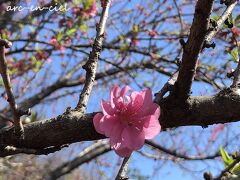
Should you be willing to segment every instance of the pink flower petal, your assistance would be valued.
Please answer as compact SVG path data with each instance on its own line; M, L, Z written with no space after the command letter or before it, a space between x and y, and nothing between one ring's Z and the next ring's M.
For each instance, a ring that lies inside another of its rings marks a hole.
M111 146L113 146L117 143L121 142L122 140L122 132L124 127L120 121L118 120L112 129L112 130L109 137L110 137L110 142Z
M132 152L133 151L129 149L121 143L117 143L119 144L113 148L118 155L122 157L130 157L130 156Z
M126 86L121 90L117 85L111 89L110 98L110 102L104 101L104 99L101 103L103 113L99 113L95 115L93 121L96 131L110 138L110 142L111 146L116 152L119 156L126 157L131 155L132 151L140 149L143 146L145 139L149 139L153 138L160 132L161 128L159 121L160 111L160 107L152 101L152 94L150 89L147 89L140 92L133 91L128 95L126 95L130 88L131 87Z
M158 118L157 120L155 116L149 116L146 122L147 126L148 127L144 126L143 129L145 137L145 139L151 139L153 138L160 133L161 127L159 123L159 122Z
M117 118L113 116L104 116L104 118L102 122L101 124L100 122L100 129L104 132L105 136L110 137L111 133L112 133L112 129L118 124L117 122Z
M129 127L125 127L122 133L122 137L123 141L127 148L131 149L132 150L137 150L141 148L143 146L144 142L144 132L142 131L137 130L136 128L132 126L133 127L127 126Z
M134 114L143 106L143 100L142 96L138 93L132 92L130 96L131 98L131 103L128 104L127 113L128 111L129 115Z
M116 107L114 105L113 99L119 96L120 90L121 89L117 86L113 86L110 92L110 104L112 107L112 108Z
M112 89L113 97L119 97L120 91L121 91L119 86L114 86Z
M143 106L148 106L152 104L153 102L152 97L152 93L150 89L146 89L140 92L140 93L142 96L144 100L144 102Z
M146 116L143 117L144 121L145 121L144 126L144 127L148 127L149 125L147 124L151 121L147 120L150 119L149 116L153 116L159 123L159 120L158 120L160 116L160 108L156 103L154 108L153 106L153 110L152 108L150 115Z
M100 124L103 119L103 117L104 117L102 113L98 113L94 116L93 121L93 123L96 131L101 134L104 134L103 130L100 128Z
M132 89L128 86L125 86L120 92L120 96L123 96L130 90Z
M146 116L154 114L157 116L158 114L156 112L157 109L160 109L159 105L158 105L154 103L151 104L147 106L146 107L143 103L143 107L138 110L138 112L136 112L136 116L141 117L139 118Z
M151 114L155 113L156 109L160 107L157 104L153 103L152 98L152 94L150 89L146 89L146 90L140 92L141 95L143 99L143 103L141 108L140 108L137 113L136 111L136 116L140 117L140 118L144 116L153 115Z
M124 102L123 97L119 97L117 98L113 98L113 102L115 107L119 110L123 109L124 107Z
M111 106L110 103L103 100L102 100L101 104L102 110L104 115L114 115L114 110Z

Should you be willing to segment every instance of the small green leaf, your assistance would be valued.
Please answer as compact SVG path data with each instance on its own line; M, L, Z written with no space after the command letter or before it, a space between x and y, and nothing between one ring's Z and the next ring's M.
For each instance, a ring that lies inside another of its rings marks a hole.
M129 47L130 46L126 43L124 43L120 48L120 52L125 52Z
M240 163L238 163L238 165L237 163L231 171L233 173L237 175L240 175Z
M58 33L56 35L56 37L57 41L61 41L63 37L63 35L64 35L62 30L58 31Z
M93 2L93 0L85 0L87 1L83 2L84 9L89 9Z
M38 116L37 112L33 112L30 117L31 121L32 122L33 122L37 121L38 117Z
M229 17L230 24L231 22L234 26L235 24L235 19L233 17L232 12Z
M139 32L139 28L138 25L134 24L132 30L135 34L136 33Z
M221 17L217 16L214 16L211 18L215 21L216 21Z
M67 32L68 37L69 36L70 36L74 34L77 30L76 28L73 28L71 29Z
M88 26L86 24L82 24L80 27L81 31L82 29L82 32L86 33L84 32L87 32Z
M235 49L234 49L230 51L230 55L232 56L235 61L238 61L238 55L239 57L238 50L236 47Z
M144 85L147 87L151 87L151 82L149 81L144 81Z
M222 146L220 148L220 152L225 165L226 166L228 166L234 161L232 157L231 158L225 150L224 150Z

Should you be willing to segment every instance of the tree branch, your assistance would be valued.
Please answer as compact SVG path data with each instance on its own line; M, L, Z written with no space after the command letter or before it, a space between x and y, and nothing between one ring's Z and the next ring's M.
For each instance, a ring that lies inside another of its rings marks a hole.
M175 72L174 72L172 76L171 76L167 82L158 93L155 94L155 101L156 103L160 103L164 96L168 91L172 91L175 83L177 79L178 75L178 71L177 71Z
M240 86L240 60L238 55L237 60L238 64L234 72L233 73L234 79L233 77L233 82L231 86L232 88L236 87L234 88L239 88Z
M191 90L192 81L193 81L197 65L198 57L202 49L204 43L205 37L208 31L210 16L212 11L213 1L214 0L198 0L197 4L196 5L194 17L192 25L190 30L190 34L187 42L184 48L182 59L182 63L180 68L179 73L177 80L175 84L176 86L174 94L179 97L186 99L188 98Z
M179 158L186 160L200 160L213 159L220 156L219 152L213 155L207 156L192 156L181 154L180 154L175 151L170 150L162 146L160 146L160 145L148 140L145 141L145 142L148 146L153 147L153 148L170 155L174 157Z
M13 129L7 130L2 130L0 133L0 146L13 146L17 148L42 149L55 146L56 148L66 144L71 144L76 142L96 140L106 138L102 135L97 133L94 128L92 120L96 113L92 113L83 115L79 112L75 111L71 111L48 120L35 122L24 126L25 133L25 138L23 139L16 138L13 134ZM203 96L190 97L187 102L183 104L182 102L175 99L167 98L162 101L161 110L160 123L163 129L184 126L199 126L206 127L213 124L220 123L226 123L239 121L240 117L240 93L235 89L226 89L213 96L209 96L201 97Z
M240 162L240 156L237 156L235 160L221 172L218 177L217 177L212 180L222 180L222 179L226 174L226 173L231 171L232 168L234 168L234 166ZM230 177L229 179L231 179Z
M96 143L84 149L76 158L69 162L67 162L58 167L49 173L46 177L47 180L54 180L70 172L81 165L88 162L97 157L110 151L111 149L109 143L106 141L101 141Z
M105 29L109 11L111 2L111 0L105 0L105 3L104 3L102 12L99 25L97 25L97 33L93 46L92 50L89 56L89 58L87 62L83 67L86 71L86 78L84 86L79 98L79 100L76 109L77 110L80 112L85 112L85 111L90 94L91 94L92 88L94 84L96 73L97 68L97 64L100 54L100 50L101 52L103 42Z
M11 43L5 40L0 39L0 71L3 81L5 88L5 89L7 96L7 100L9 103L11 110L13 114L15 131L18 136L18 137L22 135L23 135L23 128L22 124L20 120L20 116L21 116L18 110L12 90L11 86L10 77L9 77L7 65L5 57L5 48L9 48L13 45Z
M229 5L224 12L221 17L217 20L216 25L211 32L210 30L206 37L206 41L209 43L210 43L212 39L220 29L223 25L226 19L229 17L233 10L236 5L237 5L238 1L239 0L231 0L230 4Z
M128 164L129 164L130 157L125 157L123 160L122 164L116 177L115 180L126 180L129 178L127 177L126 176L128 168Z
M51 153L53 153L60 150L65 147L67 147L67 145L64 145L60 147L51 147L43 149L37 149L21 148L17 148L13 146L7 146L1 151L0 156L0 157L4 157L17 154L22 154L20 153L26 154L43 155L47 155Z

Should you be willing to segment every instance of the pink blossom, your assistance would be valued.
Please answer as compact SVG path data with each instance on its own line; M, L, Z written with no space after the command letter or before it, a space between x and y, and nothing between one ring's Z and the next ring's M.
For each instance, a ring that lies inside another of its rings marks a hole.
M215 126L212 131L211 135L209 139L211 141L215 141L217 137L219 134L220 133L224 130L224 124L220 124L216 126Z
M234 35L235 34L237 36L239 36L240 34L240 28L236 27L234 27L231 29Z
M84 14L82 16L86 18L92 17L96 16L97 12L97 5L96 0L93 0L91 5L88 9L84 9L82 13Z
M52 38L51 40L50 38L49 44L54 45L52 46L57 46L58 44L58 42L56 38Z
M133 39L132 37L132 42L134 47L138 46L139 44L139 40L134 37Z
M158 35L158 33L154 30L148 30L147 32L149 36L154 37Z
M91 3L90 9L86 12L88 13L90 17L94 17L97 13L97 5L96 0L93 0L92 5Z
M130 87L126 86L121 90L117 85L111 89L110 96L110 102L102 100L101 105L102 109L102 113L97 113L94 117L93 121L95 128L98 133L103 134L107 137L109 137L111 146L119 156L123 157L127 157L131 155L132 151L140 149L144 144L145 139L151 139L155 137L160 131L161 127L158 120L160 115L160 107L152 101L152 94L150 89L146 89L140 92L132 91ZM130 94L127 92L131 90Z
M52 38L51 40L50 38L49 45L50 43L53 47L54 46L55 49L60 50L61 53L64 53L65 49L65 47L60 44L59 43L56 38Z

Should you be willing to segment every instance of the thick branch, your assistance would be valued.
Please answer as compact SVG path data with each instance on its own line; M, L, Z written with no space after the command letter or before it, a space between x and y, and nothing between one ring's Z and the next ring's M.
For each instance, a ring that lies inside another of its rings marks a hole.
M196 125L206 127L213 124L220 123L225 123L239 121L240 115L239 111L240 109L240 95L239 90L235 89L226 89L213 96L201 96L191 97L185 102L182 101L173 97L169 97L164 99L161 104L161 113L160 122L163 128L171 128L181 126L185 126Z
M185 99L189 96L193 79L194 79L195 72L196 70L198 57L202 49L204 43L205 37L208 31L209 22L211 13L212 12L213 0L198 0L195 10L195 12L193 22L190 30L190 34L187 42L185 46L184 45L184 50L182 58L182 63L179 71L178 80L177 78L175 93L176 95Z
M226 123L239 121L240 117L240 95L238 89L227 89L222 91L214 96L208 96L204 97L200 96L194 97L190 97L186 103L184 103L173 98L167 98L162 101L160 123L163 129L184 126L199 126L206 127L206 126L218 123ZM83 116L78 112L71 111L60 116L45 121L41 121L29 124L24 126L25 132L25 139L19 139L12 135L12 129L0 132L0 144L7 146L7 145L19 148L42 149L54 146L59 147L63 145L83 141L90 141L105 138L104 136L97 133L94 128L92 120L95 113L87 114Z
M82 117L82 113L71 111L69 114L69 112L59 116L45 121L41 121L29 124L24 126L24 139L20 139L13 135L13 129L8 130L0 132L0 145L5 146L9 145L18 148L40 149L44 149L50 147L59 147L66 144L87 140L94 140L104 138L103 136L99 134L95 131L93 126L92 119L94 114L88 114ZM1 150L0 155L1 157Z

